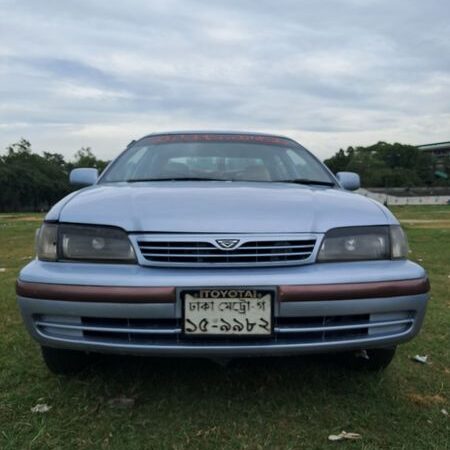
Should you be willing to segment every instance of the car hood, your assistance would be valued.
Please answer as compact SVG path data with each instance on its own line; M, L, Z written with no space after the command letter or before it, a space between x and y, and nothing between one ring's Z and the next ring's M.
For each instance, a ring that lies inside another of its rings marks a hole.
M282 183L246 182L147 182L130 184L124 183L94 185L72 194L55 206L48 215L47 220L58 220L62 222L118 226L130 232L253 233L271 233L324 232L333 227L376 225L396 223L394 218L379 204L360 195L337 189Z

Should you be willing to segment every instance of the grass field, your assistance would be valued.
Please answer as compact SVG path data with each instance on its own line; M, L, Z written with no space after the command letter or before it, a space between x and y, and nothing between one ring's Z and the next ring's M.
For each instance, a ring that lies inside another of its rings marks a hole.
M411 258L423 264L429 272L432 285L432 296L422 334L414 340L400 347L394 362L384 373L362 373L343 368L336 359L328 356L303 358L261 359L237 361L225 368L208 361L104 357L93 367L76 377L60 377L50 374L41 361L38 347L25 333L15 301L14 283L19 270L33 256L33 236L41 216L32 214L0 215L0 270L0 291L0 449L181 449L185 448L204 449L316 449L339 448L366 449L450 449L450 418L441 411L450 409L450 206L437 207L398 207L394 211L405 225L412 249ZM327 435L343 431L361 433L360 441L328 442ZM123 396L134 399L134 405L126 408L113 407L110 400ZM46 403L52 408L44 414L33 414L29 409L38 403ZM423 366L410 360L414 354L428 355L431 363Z

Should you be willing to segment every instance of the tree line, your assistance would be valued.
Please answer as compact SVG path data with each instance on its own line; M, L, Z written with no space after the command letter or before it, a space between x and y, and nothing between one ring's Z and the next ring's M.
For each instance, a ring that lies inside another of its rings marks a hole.
M60 153L43 152L39 154L33 151L29 141L23 139L7 147L6 154L0 156L0 211L35 211L44 210L75 189L69 183L69 174L72 169L79 167L89 167L96 168L101 172L109 162L96 158L89 146L82 148L75 153L73 160L67 162ZM396 143L392 144L381 142L367 147L349 147L345 150L341 149L332 157L324 161L334 173L341 171L352 171L360 174L363 187L405 187L428 186L450 186L449 179L444 177L450 173L450 158L436 159L413 146Z
M379 142L375 145L364 147L348 147L345 151L341 149L332 157L323 162L335 173L341 171L349 171L356 172L361 176L362 187L421 187L450 186L449 180L450 168L450 158L448 157L438 159L414 146L397 143L391 144L384 142Z
M23 138L20 141L11 145L6 148L6 154L0 156L0 211L33 211L48 210L54 203L75 189L69 183L69 174L72 169L79 167L90 167L103 171L108 162L96 158L88 146L77 151L72 161L66 161L62 154L43 151L41 155L33 152L30 142Z

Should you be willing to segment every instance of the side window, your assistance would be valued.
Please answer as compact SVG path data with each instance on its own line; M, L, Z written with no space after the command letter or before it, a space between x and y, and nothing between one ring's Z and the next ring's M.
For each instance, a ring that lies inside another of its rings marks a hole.
M132 156L127 159L123 158L117 162L116 170L121 174L121 179L129 179L136 178L142 176L146 175L138 173L143 171L141 170L147 166L142 164L142 160L148 158L147 147L144 146L139 148L133 152ZM114 181L114 178L112 178L107 181Z
M218 158L210 157L176 157L169 159L168 164L183 164L187 169L192 170L206 170L208 171L217 170L217 162Z
M305 160L296 152L291 149L288 149L287 152L288 155L296 167L297 166L303 167L307 165L306 164Z
M299 178L312 179L317 179L315 178L321 179L323 173L319 171L316 167L302 157L302 155L298 153L291 149L287 150L287 154L293 164L296 175L295 176Z
M283 180L288 179L290 178L290 174L285 162L281 156L279 155L274 155L273 160L274 163L273 166L275 170L273 171L272 178L276 180Z
M234 158L225 158L225 166L226 170L245 170L250 167L259 167L264 166L264 161L259 158Z
M264 161L260 158L223 157L207 156L209 157L175 157L168 160L167 164L182 164L186 166L191 170L218 171L240 171L248 169L250 167L264 167L265 165Z

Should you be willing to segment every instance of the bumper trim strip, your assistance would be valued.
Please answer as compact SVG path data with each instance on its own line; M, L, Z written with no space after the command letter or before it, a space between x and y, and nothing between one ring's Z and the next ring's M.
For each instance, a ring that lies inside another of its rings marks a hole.
M392 297L412 295L427 293L430 288L429 279L426 277L408 280L359 283L330 284L312 285L287 285L279 286L278 292L280 301L285 302L308 301L337 300L349 300L375 298Z
M176 287L141 287L73 285L26 282L17 279L16 288L16 294L24 297L50 300L121 303L176 303ZM346 300L406 296L426 293L431 289L427 277L417 279L361 283L322 284L312 285L282 285L278 287L279 301L284 302L295 302L333 300Z
M36 298L50 300L98 302L119 303L175 303L176 299L176 292L174 287L136 287L114 286L97 286L75 285L68 285L44 283L34 283L17 280L16 287L16 293L21 296L31 298Z

